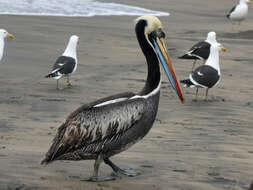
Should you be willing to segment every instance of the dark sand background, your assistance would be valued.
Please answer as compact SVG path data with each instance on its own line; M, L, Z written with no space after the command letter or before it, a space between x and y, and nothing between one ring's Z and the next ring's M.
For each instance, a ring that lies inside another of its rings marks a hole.
M6 47L6 55L0 68L0 189L16 190L41 189L52 189L127 190L131 189L164 190L170 189L181 190L241 190L246 189L253 178L253 121L252 116L253 106L252 87L253 61L252 47L253 39L253 17L252 6L249 11L249 18L241 25L242 33L231 33L231 25L224 16L236 2L232 0L221 1L217 0L208 1L198 0L139 0L135 1L117 0L115 2L139 6L150 9L171 12L171 17L161 17L167 36L167 43L178 78L183 79L187 77L192 66L191 62L176 59L194 43L205 38L208 31L216 30L219 41L228 48L227 52L221 54L221 63L222 79L219 85L214 89L210 90L209 102L203 102L204 91L200 92L200 98L198 102L193 102L194 89L184 89L186 101L184 105L180 103L164 75L164 82L162 86L160 106L156 121L151 131L142 141L123 153L114 157L113 161L121 166L134 168L142 172L140 176L133 178L125 177L116 181L101 183L89 183L79 181L91 175L93 170L93 161L67 162L56 162L46 167L41 167L40 162L49 146L57 128L68 114L80 105L112 94L127 91L137 91L143 87L146 76L146 69L145 60L136 41L133 19L137 17L123 16L116 16L81 18L15 16L0 16L0 26L15 34L15 41L8 40ZM78 53L79 63L77 71L72 78L73 87L59 91L55 90L56 81L42 78L47 74L55 60L63 51L71 33L80 35L80 42L78 46ZM107 175L111 174L111 169L102 164L100 175Z

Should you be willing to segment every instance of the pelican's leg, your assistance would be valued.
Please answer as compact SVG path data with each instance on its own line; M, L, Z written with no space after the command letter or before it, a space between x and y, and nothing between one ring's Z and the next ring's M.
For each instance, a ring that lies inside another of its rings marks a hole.
M195 97L194 101L197 101L198 92L199 88L197 87L195 95Z
M115 173L117 176L124 175L128 176L129 177L134 177L138 175L140 175L140 173L138 172L136 172L130 169L122 169L115 165L109 158L105 158L104 160L105 164L109 165Z
M101 163L103 160L102 156L100 154L97 159L95 161L94 165L94 169L93 176L89 178L82 180L83 181L95 182L99 182L108 181L115 180L115 178L111 176L105 177L98 177L98 173L99 167Z
M209 88L206 89L206 94L205 101L208 101L208 92Z
M193 63L192 69L192 73L193 72L196 62L196 58Z
M68 86L72 86L72 84L70 82L70 78L71 77L67 76L67 84Z

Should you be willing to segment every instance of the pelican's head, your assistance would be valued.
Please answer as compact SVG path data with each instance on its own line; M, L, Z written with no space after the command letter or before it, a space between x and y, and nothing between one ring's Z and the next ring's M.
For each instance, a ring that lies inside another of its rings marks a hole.
M6 38L7 37L13 39L14 37L14 35L9 33L4 29L0 29L0 38Z
M213 31L212 31L208 33L207 36L206 41L212 44L213 43L217 42L216 39L216 33Z
M252 0L240 0L240 3L249 4L253 3L252 2Z
M182 93L178 82L174 71L172 66L165 42L165 35L161 21L156 17L154 16L146 15L140 17L136 19L136 31L137 29L138 31L137 26L141 24L145 26L144 31L144 35L146 39L150 45L152 47L164 69L173 88L176 92L182 103L184 102L184 98ZM140 40L142 40L143 39L138 39L141 44Z

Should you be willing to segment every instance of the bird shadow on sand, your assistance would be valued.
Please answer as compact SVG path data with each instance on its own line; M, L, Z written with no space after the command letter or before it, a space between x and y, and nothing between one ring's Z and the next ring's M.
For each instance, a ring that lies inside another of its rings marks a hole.
M224 33L219 33L219 36L224 38L237 39L252 39L253 41L253 30L249 30L245 31L238 32Z
M251 64L253 63L252 59L244 58L239 57L237 58L231 59L234 61L239 62L243 62Z
M236 32L237 31L231 32L221 32L219 31L217 35L221 38L236 39L252 39L253 41L253 30L246 30L248 31L244 31ZM196 31L192 30L188 30L183 33L186 37L180 38L177 39L183 39L193 41L195 41L200 40L196 37L195 36L197 35L203 37L203 39L204 39L206 35L209 31L205 30L200 30ZM192 35L194 36L191 36Z
M209 30L205 30L201 29L199 30L186 30L181 33L180 36L173 37L175 38L173 39L185 40L193 42L196 42L205 40L208 32L210 32ZM178 46L178 44L173 44L176 46ZM177 50L177 47L176 48Z
M203 98L205 97L198 97L197 101L194 97L194 96L192 97L188 97L186 100L187 103L188 101L188 104L202 106L212 105L210 104L215 103L224 102L228 101L223 97L219 96L210 96L208 100L207 101Z
M204 36L205 39L206 35L209 31L210 30L205 30L201 29L203 30L199 29L201 30L187 30L184 32L183 33L187 35L187 34L191 35L189 34L197 34L201 36Z

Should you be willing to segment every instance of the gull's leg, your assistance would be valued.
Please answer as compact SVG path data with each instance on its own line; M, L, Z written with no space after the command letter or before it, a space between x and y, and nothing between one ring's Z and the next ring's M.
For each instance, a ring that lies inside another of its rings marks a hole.
M206 94L205 101L208 101L208 92L209 88L206 89Z
M239 20L238 25L238 32L240 32L240 30L241 22Z
M192 72L193 72L196 62L196 60L194 60L192 68Z
M67 76L67 84L68 86L72 86L72 84L70 82L70 78L71 77Z
M198 92L199 88L198 87L196 88L195 99L193 100L197 101Z
M233 21L232 24L232 32L234 32L235 31L234 26L235 25Z
M57 79L57 83L56 88L58 90L60 90L59 85L59 79Z

